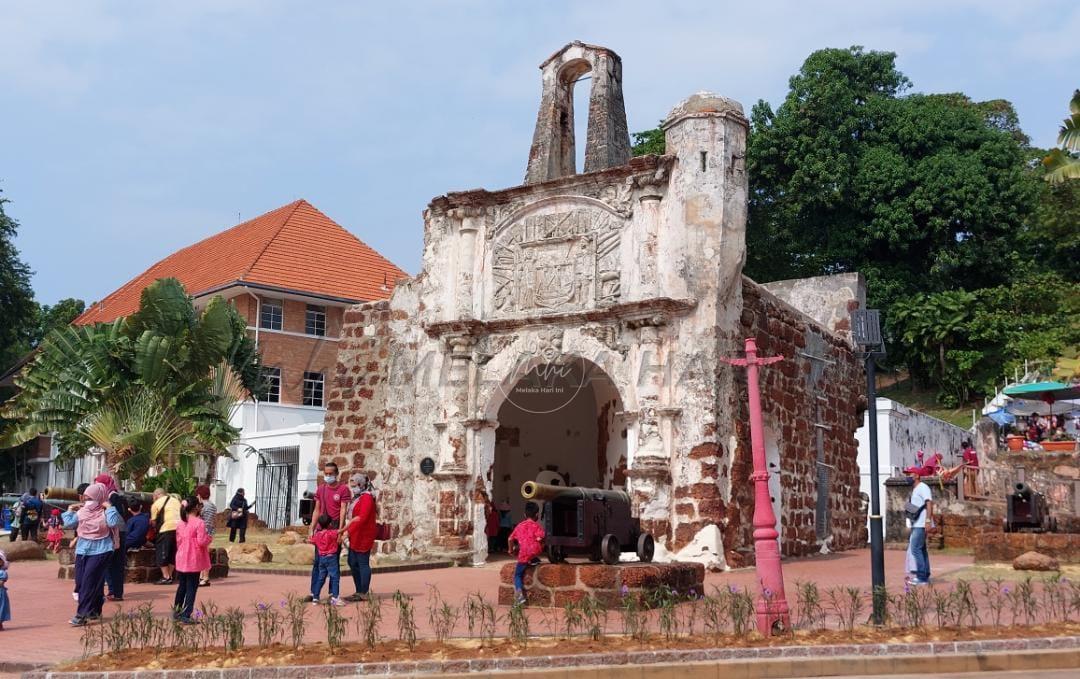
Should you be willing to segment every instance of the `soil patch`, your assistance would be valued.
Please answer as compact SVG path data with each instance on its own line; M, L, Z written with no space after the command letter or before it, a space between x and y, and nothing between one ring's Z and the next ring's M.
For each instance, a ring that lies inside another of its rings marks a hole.
M630 651L681 650L724 647L815 646L966 641L974 640L1071 636L1080 634L1080 623L1059 623L1051 625L906 630L862 628L849 632L831 630L799 631L774 637L722 635L699 635L666 639L657 633L645 642L611 634L599 641L583 638L568 639L547 637L532 638L526 647L503 638L482 642L479 638L459 639L442 642L422 639L411 649L402 642L379 643L372 649L362 644L350 643L331 650L325 643L307 644L299 648L278 644L267 647L246 647L230 654L222 648L176 649L132 649L59 665L53 670L89 672L220 668L436 660L452 660L606 653Z

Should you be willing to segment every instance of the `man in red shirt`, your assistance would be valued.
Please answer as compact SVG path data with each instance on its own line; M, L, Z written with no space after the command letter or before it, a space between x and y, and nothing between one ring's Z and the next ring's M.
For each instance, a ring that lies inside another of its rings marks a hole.
M510 536L509 540L517 545L517 563L514 574L515 597L518 604L526 603L523 578L526 568L538 562L538 556L543 550L543 544L546 536L543 528L536 520L539 513L539 506L533 502L526 502L525 511L526 518L516 526Z
M377 509L373 487L366 475L353 475L349 481L355 485L358 496L343 530L348 532L349 548L347 559L356 590L347 600L352 601L365 601L369 591L371 579L370 556L377 532L376 523Z
M312 517L311 536L315 534L319 517L326 513L330 518L330 526L336 531L343 526L343 509L350 502L351 496L347 485L340 482L337 465L333 462L326 462L323 468L323 484L318 487L315 493L315 505ZM318 579L318 567L319 555L316 547L315 561L313 565L311 577L311 591L316 591L316 583ZM339 545L337 554L341 554Z

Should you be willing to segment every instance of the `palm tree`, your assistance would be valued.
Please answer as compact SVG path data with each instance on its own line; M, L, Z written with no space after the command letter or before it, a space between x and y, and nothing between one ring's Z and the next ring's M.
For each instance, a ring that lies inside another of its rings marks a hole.
M1080 151L1080 90L1076 90L1070 103L1070 117L1064 120L1057 141L1063 148L1053 150L1042 161L1047 171L1046 180L1052 184L1058 184L1067 180L1080 178L1080 161L1073 152Z
M261 389L260 359L242 316L222 298L215 298L199 313L177 279L160 279L143 290L138 312L108 324L66 327L52 331L16 382L22 391L4 405L3 416L14 422L0 437L0 446L16 445L42 434L56 434L63 458L82 457L92 446L105 451L107 464L120 476L140 480L152 466L186 464L195 456L207 456L209 464L235 442L240 432L230 424L233 406Z

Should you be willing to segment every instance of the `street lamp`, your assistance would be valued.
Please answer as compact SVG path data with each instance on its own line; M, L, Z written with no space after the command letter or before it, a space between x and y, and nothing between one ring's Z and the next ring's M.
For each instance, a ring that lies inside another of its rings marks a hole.
M869 455L870 459L871 493L870 526L873 618L874 625L883 625L885 616L885 575L883 541L883 525L880 507L875 366L875 359L886 355L880 327L880 315L878 310L863 309L852 311L852 333L854 342L858 348L860 357L864 358L867 380Z

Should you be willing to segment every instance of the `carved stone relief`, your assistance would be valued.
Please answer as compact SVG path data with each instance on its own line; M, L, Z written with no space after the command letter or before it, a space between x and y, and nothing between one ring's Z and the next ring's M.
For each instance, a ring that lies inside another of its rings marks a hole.
M492 266L493 311L498 315L570 310L609 305L619 301L621 290L618 251L623 221L607 212L591 209L577 209L564 212L527 216L505 228L495 239Z

